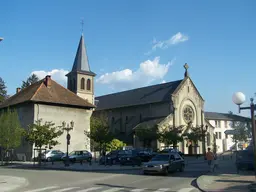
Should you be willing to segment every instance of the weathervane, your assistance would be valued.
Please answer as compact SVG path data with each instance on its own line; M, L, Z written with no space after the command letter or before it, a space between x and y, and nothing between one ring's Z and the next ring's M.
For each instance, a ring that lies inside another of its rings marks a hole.
M185 72L184 77L188 77L189 76L188 71L189 66L186 62L185 65L183 67L185 68Z

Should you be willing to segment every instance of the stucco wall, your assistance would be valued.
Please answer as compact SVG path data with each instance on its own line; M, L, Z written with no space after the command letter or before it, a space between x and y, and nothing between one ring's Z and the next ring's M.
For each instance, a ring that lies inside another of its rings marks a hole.
M21 126L26 130L27 130L28 126L34 122L34 104L30 103L32 104L23 104L16 107L16 108L19 118ZM25 141L25 138L22 138L21 144L15 151L16 158L18 158L18 160L22 160L26 161L27 160L31 160L32 155L33 157L33 152L32 147L29 143Z
M83 74L78 74L77 77L77 95L86 100L92 104L94 104L94 78L92 76L88 76ZM85 80L85 90L81 89L81 79L84 78ZM87 89L87 79L90 79L91 81L91 90L87 90L86 87Z
M89 110L73 108L54 106L49 105L35 104L34 109L34 119L35 121L41 119L44 121L52 121L57 126L61 126L64 120L67 124L74 120L74 128L71 132L70 130L71 139L69 149L70 153L73 150L90 150L90 145L89 138L87 138L84 134L84 130L89 131L90 129L90 118L93 110ZM53 148L55 149L59 149L64 152L66 152L66 132L57 140L61 143Z

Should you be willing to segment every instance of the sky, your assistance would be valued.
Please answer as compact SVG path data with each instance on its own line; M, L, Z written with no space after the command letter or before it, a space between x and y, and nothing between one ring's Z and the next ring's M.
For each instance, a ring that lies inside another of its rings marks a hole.
M203 1L131 0L85 1L81 0L71 1L65 0L23 1L15 0L11 1L3 0L0 6L0 37L5 38L0 44L0 76L6 83L10 95L15 94L16 88L21 86L22 81L33 73L37 74L41 79L48 73L59 83L66 86L66 73L71 70L82 30L81 20L84 20L83 31L91 70L96 73L95 95L97 96L129 89L182 79L184 75L183 64L188 63L190 76L205 101L205 111L224 112L232 111L237 114L238 108L232 101L232 95L239 90L246 95L247 100L245 104L249 105L249 98L255 96L256 46L256 27L255 22L256 14L255 10L256 1L252 0L245 1L231 0ZM241 114L248 116L248 111Z

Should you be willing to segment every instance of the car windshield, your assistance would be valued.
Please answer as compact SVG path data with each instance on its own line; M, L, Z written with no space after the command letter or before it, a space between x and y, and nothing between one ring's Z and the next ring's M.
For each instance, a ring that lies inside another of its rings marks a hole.
M152 161L168 161L169 160L169 156L167 155L157 155L150 160Z

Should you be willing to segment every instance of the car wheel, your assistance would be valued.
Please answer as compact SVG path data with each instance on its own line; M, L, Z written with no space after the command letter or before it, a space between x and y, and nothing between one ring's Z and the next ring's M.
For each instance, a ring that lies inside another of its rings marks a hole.
M180 172L183 172L184 171L184 167L186 166L182 165L181 164Z
M116 164L116 160L112 160L112 164Z
M143 173L142 171L143 175L147 175L147 174L144 170Z
M52 160L49 156L47 159L47 162L51 162Z

